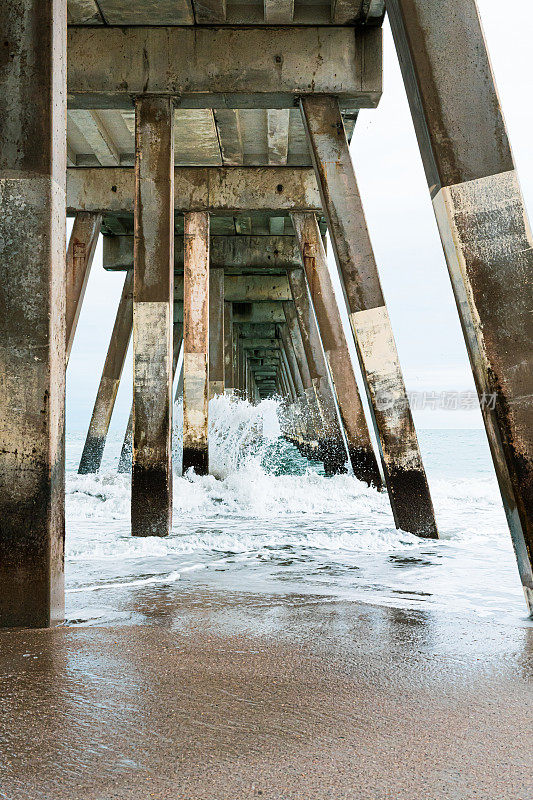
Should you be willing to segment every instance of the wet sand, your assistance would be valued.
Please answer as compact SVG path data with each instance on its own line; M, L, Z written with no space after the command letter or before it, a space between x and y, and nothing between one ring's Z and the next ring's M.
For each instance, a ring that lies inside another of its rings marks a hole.
M280 597L192 591L179 598L162 590L159 604L151 607L146 624L104 628L76 627L37 631L4 631L0 633L0 798L11 800L236 800L259 797L265 800L471 800L524 800L533 796L532 708L533 628L434 612L409 611L294 596Z

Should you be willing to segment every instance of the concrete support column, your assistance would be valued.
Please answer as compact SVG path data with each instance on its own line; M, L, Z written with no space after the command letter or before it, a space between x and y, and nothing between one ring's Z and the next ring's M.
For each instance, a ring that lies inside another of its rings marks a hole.
M107 353L88 431L78 470L79 474L96 473L100 467L113 410L132 331L133 309L133 271L129 270L126 274L123 288Z
M102 215L98 213L84 212L77 212L71 233L67 251L66 274L66 359L68 363L83 302L84 296L101 227Z
M119 459L117 471L120 473L125 473L131 470L132 462L132 435L133 413L133 405L129 417ZM173 345L173 379L174 379L183 338L182 336L183 330L183 325L178 322L174 322ZM179 382L176 391L175 402L180 395Z
M350 459L355 476L371 485L380 487L382 482L376 458L371 441L335 294L327 263L327 259L316 218L313 213L294 213L292 219L298 239L312 301L315 311L325 353L331 373L332 379L347 440Z
M317 458L319 433L321 424L309 368L293 302L285 301L283 307L286 320L288 337L293 348L304 391L303 399L300 405L301 411L303 441L301 447L302 453L308 457Z
M476 6L475 0L448 0L445 4L434 0L387 0L387 7L404 80L477 390L481 401L482 412L529 610L533 615L533 391L531 287L533 268L533 243Z
M301 101L301 109L335 257L343 285L352 329L372 413L393 514L397 527L423 537L434 538L438 536L431 499L391 327L372 248L338 103L334 97L305 96Z
M287 325L284 325L279 325L278 328L281 344L282 351L289 367L293 383L295 388L296 396L304 396L304 387L292 341L288 332Z
M287 273L301 335L322 424L319 434L319 452L327 473L331 474L344 471L347 458L346 450L343 438L320 336L308 290L305 274L301 269L289 269Z
M233 361L233 329L232 306L232 302L224 302L224 334L223 338L224 346L224 383L225 391L232 392L234 388Z
M224 268L210 268L209 279L209 399L224 393L224 287Z
M118 464L117 472L129 472L131 469L131 462L133 418L133 404L132 406L121 449ZM174 342L172 360L172 370L173 380L176 376L176 369L183 339L183 325L179 322L174 322ZM178 380L178 385L176 388L175 402L181 394ZM180 374L183 375L183 368Z
M153 535L164 536L170 532L172 517L172 374L174 279L174 181L173 104L168 97L142 96L136 99L135 200L133 345L134 361L133 433L131 514L132 535L141 536Z
M299 448L304 446L304 441L306 437L306 432L304 423L305 417L304 407L306 402L304 386L291 339L288 330L287 324L278 325L278 331L280 338L280 345L284 360L290 374L295 395L293 409L294 422L296 435L296 441L294 442Z
M205 212L190 212L185 214L184 231L184 375L183 402L183 472L192 467L198 475L208 474L208 395L209 367L209 214Z
M244 351L240 342L240 338L237 338L237 353L238 375L238 388L241 398L245 398L245 374L244 355Z
M0 626L45 627L63 620L64 611L63 553L64 549L64 411L65 389L65 270L66 83L66 0L21 0L2 3L2 57L0 61L0 94L3 102L0 117Z

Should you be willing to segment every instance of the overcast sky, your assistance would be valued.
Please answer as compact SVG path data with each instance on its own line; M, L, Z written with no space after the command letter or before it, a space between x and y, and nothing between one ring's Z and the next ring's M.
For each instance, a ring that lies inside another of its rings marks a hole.
M474 392L473 383L411 119L389 27L386 21L384 28L384 91L378 110L360 112L352 143L352 155L408 390L418 392L429 391ZM477 0L526 203L530 216L533 208L533 105L531 101L533 78L533 3L529 0L512 0L512 24L507 25L501 0ZM67 426L70 431L85 431L89 421L124 278L123 273L107 273L102 269L100 241L96 254L67 372ZM418 427L480 427L479 411L414 411ZM112 421L112 429L124 430L127 420L132 397L131 346Z

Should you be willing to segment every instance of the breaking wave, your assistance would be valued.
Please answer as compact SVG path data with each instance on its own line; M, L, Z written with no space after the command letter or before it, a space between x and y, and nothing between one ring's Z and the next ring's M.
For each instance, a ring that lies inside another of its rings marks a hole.
M270 398L253 407L244 401L221 396L211 401L209 409L211 476L180 475L182 405L175 407L173 514L172 534L165 538L132 539L129 528L130 476L115 472L121 441L110 442L103 471L95 475L67 474L67 588L71 618L94 618L89 611L98 595L100 610L103 598L121 592L147 591L161 583L178 587L197 585L251 591L319 593L399 606L442 605L449 609L523 617L523 601L501 503L481 431L428 432L421 436L441 538L435 543L395 529L386 493L375 492L349 474L325 477L322 465L307 460L280 435L279 402ZM105 603L99 618L112 619L111 607L116 608L116 599ZM458 463L459 452L465 451L464 463Z

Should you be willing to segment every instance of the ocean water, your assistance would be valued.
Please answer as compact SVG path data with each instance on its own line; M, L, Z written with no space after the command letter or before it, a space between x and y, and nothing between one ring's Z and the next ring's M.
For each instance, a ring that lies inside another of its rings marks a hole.
M96 475L76 475L84 434L69 434L67 440L66 624L82 625L169 622L179 617L180 600L194 589L208 589L211 593L244 592L271 596L299 596L358 600L367 603L415 609L434 608L489 617L504 624L529 625L512 547L485 437L481 430L419 430L419 435L441 538L432 542L395 529L387 495L370 489L349 474L325 478L321 464L306 460L282 438L278 419L281 406L276 400L266 400L257 406L223 397L210 403L210 459L214 475L174 474L172 535L165 538L131 538L129 524L130 476L116 473L122 437L110 435L101 471ZM175 465L179 464L182 413L179 404L175 407Z

